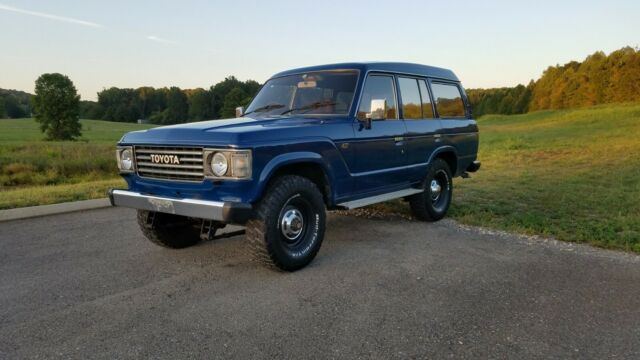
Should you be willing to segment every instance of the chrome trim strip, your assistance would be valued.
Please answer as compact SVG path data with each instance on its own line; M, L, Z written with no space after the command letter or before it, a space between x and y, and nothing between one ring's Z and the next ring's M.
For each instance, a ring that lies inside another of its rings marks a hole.
M140 173L164 174L167 175L186 176L190 176L199 177L204 176L203 172L182 171L170 170L161 170L148 168L139 168L138 171Z
M345 202L337 205L342 206L348 209L352 209L369 205L399 198L423 192L423 189L419 189L409 188L411 189L406 189L389 193L374 196L356 200Z
M219 220L223 220L223 214L224 202L191 199L175 199L142 194L135 192L114 189L112 192L113 204L115 206L127 207L136 209L166 213L204 219Z
M152 146L147 146L141 145L143 146L136 146L136 152L140 153L151 154L161 154L184 155L202 156L202 151L179 150L149 149ZM162 146L157 146L160 147Z
M202 158L194 158L184 157L180 158L179 156L179 160L182 164L182 162L194 162L201 163L203 162ZM150 162L151 158L150 155L139 155L135 157L139 160L149 160Z
M192 169L201 170L203 169L203 165L183 165L161 164L155 163L138 161L138 166L139 172L141 167L155 167L166 168L187 169Z

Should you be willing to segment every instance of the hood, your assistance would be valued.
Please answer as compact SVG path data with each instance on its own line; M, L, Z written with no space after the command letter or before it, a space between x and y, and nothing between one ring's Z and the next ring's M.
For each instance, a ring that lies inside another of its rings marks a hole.
M326 123L334 123L345 119L309 117L294 117L255 119L246 117L229 119L213 120L165 126L144 130L130 132L124 135L120 142L122 144L151 144L220 146L237 145L249 140L253 141L257 139L267 140L266 134L278 133L281 138L289 137L285 134L293 132L300 134L297 129L301 127L313 127L320 126Z

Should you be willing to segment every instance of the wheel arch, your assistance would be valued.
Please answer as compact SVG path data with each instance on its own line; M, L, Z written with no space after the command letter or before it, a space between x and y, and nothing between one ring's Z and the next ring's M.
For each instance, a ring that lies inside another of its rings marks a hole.
M435 150L432 154L429 160L429 164L432 164L435 159L438 158L442 159L448 164L453 177L458 176L458 156L456 148L452 146L444 146Z
M332 177L329 167L320 154L313 152L295 152L279 155L272 159L262 171L259 180L259 185L258 198L261 198L269 185L274 179L282 175L297 175L305 177L312 181L318 188L321 192L326 205L331 206L334 198L332 184Z

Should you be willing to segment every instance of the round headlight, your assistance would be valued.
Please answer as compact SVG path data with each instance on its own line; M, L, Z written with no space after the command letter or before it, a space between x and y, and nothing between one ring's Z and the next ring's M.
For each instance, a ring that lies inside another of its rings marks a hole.
M126 149L121 152L121 161L122 169L125 170L131 170L133 167L133 161L132 154L131 150L127 149Z
M211 163L211 168L214 175L218 177L224 176L227 172L228 168L228 162L226 157L221 153L215 153L212 158Z

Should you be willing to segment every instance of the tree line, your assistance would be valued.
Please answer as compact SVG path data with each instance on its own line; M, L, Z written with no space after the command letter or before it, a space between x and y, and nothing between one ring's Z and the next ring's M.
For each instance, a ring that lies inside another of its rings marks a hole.
M640 101L640 52L638 48L624 47L607 55L601 51L596 52L581 62L573 61L566 64L547 67L539 79L528 84L511 87L488 89L468 89L467 93L476 117L486 114L519 114L537 110L573 108L602 104ZM231 76L207 89L200 88L194 89L140 87L136 89L112 87L98 92L98 101L80 101L78 111L81 118L126 122L134 122L142 118L154 123L165 124L234 117L236 106L245 106L259 89L261 85L254 80L241 81ZM21 91L0 89L0 118L19 118L34 116L33 95Z
M470 89L466 91L472 105L475 117L487 114L518 114L537 110L573 108L612 103L633 102L640 101L640 48L624 47L607 55L601 51L596 52L581 62L573 61L563 65L549 66L538 80L532 81L527 85L520 85L510 88L484 89Z
M177 87L164 88L142 87L136 89L112 87L98 92L98 102L82 101L80 105L80 117L85 118L124 122L134 122L140 119L146 119L153 123L162 124L171 124L211 119L234 117L236 107L245 106L260 88L260 84L253 80L241 81L231 76L207 89L200 88L183 90Z
M23 91L0 89L0 118L22 118L31 116L32 109L31 100L32 95Z

